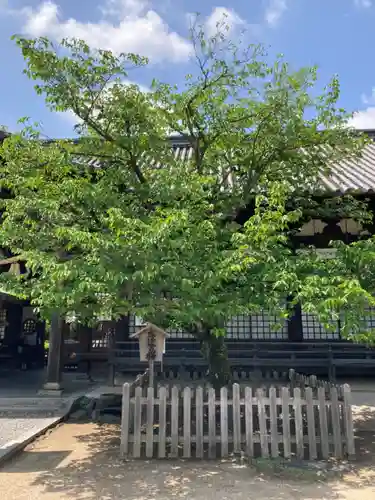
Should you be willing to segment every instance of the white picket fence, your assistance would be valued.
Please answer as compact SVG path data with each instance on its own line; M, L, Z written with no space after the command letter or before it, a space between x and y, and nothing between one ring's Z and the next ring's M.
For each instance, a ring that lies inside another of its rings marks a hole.
M338 397L338 388L332 385L329 395L324 387L313 388L309 387L303 388L273 387L266 389L241 388L238 384L234 384L232 390L222 387L219 394L212 388L186 387L182 390L175 386L169 391L167 387L159 387L156 397L153 388L144 389L138 386L134 391L128 383L123 385L121 437L121 453L122 457L171 458L224 458L232 453L237 454L243 453L250 457L293 457L315 459L333 457L354 456L354 437L349 385L342 386L342 399Z

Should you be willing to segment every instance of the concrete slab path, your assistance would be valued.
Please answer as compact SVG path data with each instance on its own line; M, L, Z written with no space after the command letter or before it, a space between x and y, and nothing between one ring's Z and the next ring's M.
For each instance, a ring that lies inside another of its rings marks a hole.
M43 371L32 371L26 372L20 371L0 372L0 465L10 458L36 438L63 420L69 412L74 402L92 389L93 384L83 380L77 380L69 374L65 378L65 385L66 389L61 396L40 396L38 392L42 386L45 376Z

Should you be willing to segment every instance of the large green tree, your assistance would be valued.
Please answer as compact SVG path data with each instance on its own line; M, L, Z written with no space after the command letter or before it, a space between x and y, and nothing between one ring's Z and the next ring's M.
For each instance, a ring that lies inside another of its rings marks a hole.
M142 56L90 49L83 40L63 40L58 48L45 38L16 40L27 63L26 72L53 111L74 113L79 120L76 140L44 140L38 128L25 121L22 131L5 140L1 150L0 182L4 193L0 243L27 262L27 274L20 276L2 275L1 279L9 291L28 297L46 318L56 309L62 314L74 314L81 322L104 316L115 318L130 311L164 326L187 328L199 338L215 378L226 379L225 349L221 333L231 316L267 309L285 320L293 303L302 300L306 308L328 322L332 314L344 311L343 328L347 335L354 330L365 304L372 303L372 283L361 281L356 263L363 253L362 247L340 249L336 260L324 261L311 252L296 257L290 230L298 226L314 204L309 194L317 187L319 171L329 169L329 161L360 153L365 141L347 126L347 114L338 106L339 82L333 77L321 95L315 95L316 67L293 71L280 56L271 66L262 48L229 42L219 25L217 34L207 38L197 23L190 30L196 69L181 87L154 81L149 93L128 82L129 71L149 64ZM190 147L190 157L183 159L171 148L170 134L179 132ZM363 207L350 200L340 208L360 217L364 215ZM288 310L285 297L293 297Z

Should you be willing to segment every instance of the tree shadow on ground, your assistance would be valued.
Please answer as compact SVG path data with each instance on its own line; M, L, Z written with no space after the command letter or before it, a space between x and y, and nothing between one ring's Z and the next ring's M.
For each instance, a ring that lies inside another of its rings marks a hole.
M45 471L45 465L47 462L51 470L56 468L70 455L70 451L22 451L22 461L17 461L17 458L13 459L12 463L13 467L5 471L8 473L36 473ZM0 470L0 477L3 472L4 471Z
M356 438L356 462L365 464L368 462L370 463L375 456L375 407L371 406L366 406L353 406L353 420Z
M276 477L245 465L240 465L234 461L196 461L170 460L158 461L154 460L124 461L119 458L119 425L76 424L68 424L74 437L74 442L68 444L73 451L71 457L53 469L39 473L33 483L42 487L48 498L53 498L53 493L59 498L74 498L78 500L116 499L139 500L166 500L175 499L208 500L212 499L229 500L247 500L253 498L260 500L324 499L357 498L361 495L362 500L368 500L361 488L375 485L371 478L354 471L344 478L327 481L322 480L318 473L313 481L310 475L304 480L303 475L297 480L292 477L284 478L280 476ZM353 490L352 497L347 494L347 489ZM340 495L345 488L345 496ZM370 493L369 499L375 497Z

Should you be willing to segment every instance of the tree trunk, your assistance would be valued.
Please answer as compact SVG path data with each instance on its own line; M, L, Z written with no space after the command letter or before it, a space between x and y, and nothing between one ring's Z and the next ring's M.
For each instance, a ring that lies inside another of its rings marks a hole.
M225 342L225 336L221 335L217 335L213 334L215 326L223 326L221 325L215 325L199 322L191 324L187 323L183 325L183 329L193 334L200 343L201 352L203 356L207 361L209 369L208 372L209 380L215 388L219 388L228 384L231 379L231 375L230 366L228 360L228 354ZM167 328L169 323L167 317L164 322L157 318L154 323L159 326Z
M228 354L224 336L218 336L212 333L212 330L207 328L200 336L201 351L208 363L209 369L209 380L215 388L219 388L228 384L231 378L230 368L228 360Z

